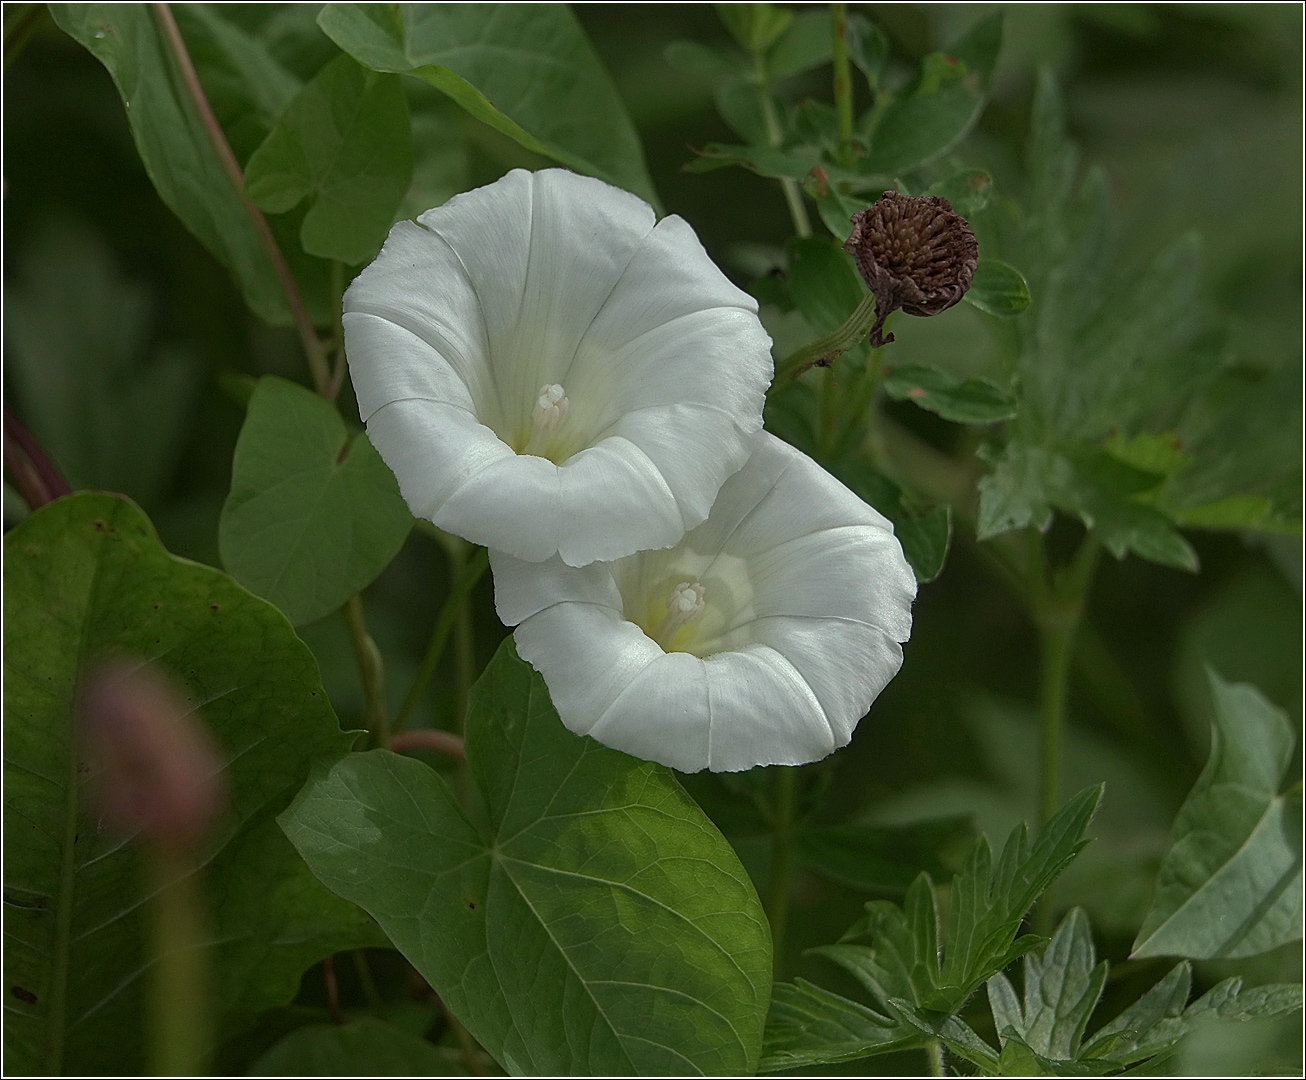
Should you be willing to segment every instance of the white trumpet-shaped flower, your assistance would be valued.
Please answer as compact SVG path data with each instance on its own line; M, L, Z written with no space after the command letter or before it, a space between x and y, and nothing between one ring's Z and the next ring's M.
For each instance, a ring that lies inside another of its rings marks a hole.
M848 742L857 723L902 664L901 645L909 637L916 582L888 521L805 455L766 432L759 432L748 464L726 481L708 519L674 547L574 569L556 558L533 564L491 551L499 618L515 628L517 652L542 674L565 726L617 749L685 771L735 771L766 764L798 764L819 759Z
M413 513L452 533L532 562L556 555L573 566L671 545L706 518L723 481L746 462L773 368L768 337L757 318L757 304L710 261L688 223L673 214L657 222L652 208L632 194L591 178L554 168L537 173L518 170L393 228L378 258L356 278L345 295L343 325L350 373L370 440L391 468Z

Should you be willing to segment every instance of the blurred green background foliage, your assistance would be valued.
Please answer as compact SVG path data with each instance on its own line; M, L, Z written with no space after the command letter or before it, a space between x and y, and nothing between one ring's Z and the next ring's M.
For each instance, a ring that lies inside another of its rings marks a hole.
M169 551L218 567L218 523L242 420L241 377L271 374L306 382L298 338L251 315L230 276L160 201L135 149L120 100L102 64L46 19L3 77L5 398L76 485L126 492L148 512ZM1201 241L1200 307L1230 325L1226 344L1249 385L1265 388L1247 436L1283 463L1301 460L1301 7L1292 4L1011 4L989 104L958 154L992 174L997 192L1019 198L1026 186L1023 158L1039 66L1048 64L1061 82L1070 136L1105 173L1125 266L1142 264L1173 239L1193 231ZM1172 818L1207 758L1212 705L1203 669L1257 686L1300 727L1302 691L1302 543L1296 535L1188 531L1202 568L1196 575L1133 558L1102 560L1089 600L1084 638L1071 677L1065 791L1108 782L1092 845L1054 889L1088 910L1100 952L1114 963L1102 1015L1133 998L1166 970L1161 961L1124 961L1145 911ZM1036 632L967 529L959 528L941 577L920 589L906 662L845 751L817 767L821 824L974 815L977 828L996 839L1037 809ZM626 102L663 207L688 219L717 263L742 285L780 264L792 227L779 184L741 169L688 173L696 147L736 140L714 106L714 80L668 66L666 47L683 39L727 48L731 37L711 5L583 5L574 9ZM429 86L405 78L418 164L404 206L412 214L515 167L548 163L458 110ZM386 658L392 714L417 670L433 617L449 586L447 560L436 542L418 530L367 593L370 629ZM806 864L796 882L787 953L775 967L856 997L855 983L802 950L832 941L858 916L865 893ZM877 24L891 44L884 83L904 82L918 61L1000 5L850 4ZM938 319L898 320L893 360L982 375L996 363L981 313L963 304ZM1184 1071L1301 1071L1299 1017L1196 1038L1183 1052ZM718 822L759 884L767 878L768 839L738 796L747 779L696 776L686 786ZM343 619L333 614L298 631L317 655L324 683L345 728L359 726L364 704ZM283 63L306 79L334 52L311 18L250 4L229 17L265 32ZM1300 981L1300 948L1296 944L1251 960L1198 963L1199 990L1234 972L1256 981ZM884 411L926 446L968 457L967 432L905 402L888 402ZM487 576L474 594L476 669L480 670L502 637ZM452 650L416 715L419 726L446 726L454 709ZM830 98L826 64L783 83L788 100ZM227 132L244 163L276 119L255 109L248 129ZM919 1053L836 1066L851 1072L919 1071ZM1060 518L1047 539L1058 550L1083 531ZM26 512L6 484L6 527ZM983 1035L983 1009L966 1014Z

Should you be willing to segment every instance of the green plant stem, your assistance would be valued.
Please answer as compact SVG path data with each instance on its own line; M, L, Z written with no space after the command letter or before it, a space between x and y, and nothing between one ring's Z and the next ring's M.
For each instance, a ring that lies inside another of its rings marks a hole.
M831 3L833 53L833 91L838 125L839 153L844 164L850 164L852 157L852 139L853 117L852 86L848 59L846 33L846 3Z
M366 954L363 949L353 949L351 953L363 994L373 1014L379 1018L384 1018L388 1012L385 1001L379 991L372 976Z
M483 547L462 564L461 569L452 579L452 585L438 616L421 666L393 724L392 733L397 734L405 730L441 660L450 634L466 607L469 595L488 567L488 552ZM454 560L451 556L451 571Z
M869 350L864 369L860 374L852 392L850 405L847 410L847 421L841 436L832 450L832 457L842 456L851 449L853 439L860 436L862 444L869 444L871 423L865 422L880 381L883 346ZM890 320L886 319L885 325L886 329Z
M769 143L773 149L779 149L783 141L783 135L769 91L769 82L766 72L764 54L757 52L753 54L754 68L754 80L757 86ZM800 187L793 178L782 178L780 182L796 233L800 237L810 237L813 232Z
M152 7L183 82L222 167L246 211L267 254L280 284L302 343L315 387L320 394L329 398L330 376L326 352L307 312L292 273L261 211L244 193L243 172L209 104L180 31L167 3L154 3Z
M163 1076L192 1076L205 1074L210 1043L209 1015L206 988L205 947L207 939L195 857L189 853L171 852L156 845L146 852L151 878L153 929L156 958L153 968L153 1009L150 1035L153 1074Z
M774 766L774 808L772 814L772 842L769 895L766 909L771 928L773 944L773 971L778 979L781 975L785 964L784 953L790 901L797 797L796 789L797 777L795 767Z
M925 1047L929 1070L929 1075L933 1077L943 1077L947 1075L944 1066L942 1043L935 1039L928 1042Z
M769 393L774 391L813 366L831 364L843 353L854 346L869 333L877 321L876 302L873 294L867 293L854 311L844 323L829 334L800 348L776 365L776 372Z
M1071 662L1087 596L1100 549L1095 534L1089 531L1066 567L1051 577L1043 535L1036 530L1031 530L1030 586L1031 608L1038 633L1040 657L1039 697L1040 725L1040 770L1039 821L1043 825L1056 814L1061 802L1062 753L1066 715L1066 700ZM1047 899L1036 907L1034 921L1035 933L1051 933L1054 913Z
M361 595L357 592L347 601L344 610L365 696L365 725L370 733L372 746L388 748L390 744L390 732L385 703L384 678L384 665L381 653L367 630Z

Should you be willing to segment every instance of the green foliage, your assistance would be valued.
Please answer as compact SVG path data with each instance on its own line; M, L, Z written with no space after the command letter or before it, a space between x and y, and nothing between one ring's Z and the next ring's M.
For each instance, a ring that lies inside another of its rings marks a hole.
M1040 957L1025 957L1023 1004L1005 975L996 975L988 982L988 997L1002 1049L995 1071L990 1062L975 1062L1003 1075L1067 1076L1102 1075L1147 1063L1153 1069L1172 1054L1185 1033L1216 1018L1270 1018L1284 1015L1302 1007L1301 986L1274 985L1243 989L1241 979L1226 979L1189 1006L1190 968L1183 962L1112 1021L1085 1041L1085 1032L1102 993L1109 967L1106 961L1097 963L1088 921L1077 908L1066 917ZM967 1056L962 1046L949 1046L962 1056Z
M798 986L779 993L768 1020L763 1068L772 1070L798 1063L851 1059L899 1048L900 1044L943 1038L964 1047L972 1060L994 1061L995 1055L954 1015L978 986L1040 942L1033 934L1016 938L1025 913L1084 846L1083 836L1102 796L1101 787L1078 794L1039 832L1032 845L1023 824L1012 832L995 867L987 840L980 836L952 886L948 933L941 951L936 895L928 874L921 874L908 891L901 907L883 899L867 903L865 915L835 944L813 950L849 971L895 1019L865 1012L851 1002ZM849 1016L858 1016L872 1037L858 1046L851 1035ZM837 1057L823 1057L822 1039L842 1030L832 1048Z
M152 344L154 316L147 287L124 278L101 238L82 227L54 224L39 235L25 263L25 280L5 292L7 365L32 432L51 453L73 485L120 491L148 506L158 503L177 465L188 419L199 388L201 373L197 358L185 347Z
M232 464L232 485L219 522L219 544L224 567L243 585L277 605L296 624L311 622L339 608L349 597L371 583L396 555L412 527L412 519L392 474L362 432L349 432L336 409L319 395L270 375L260 381L251 398Z
M929 54L923 60L919 74L880 111L876 111L869 135L870 146L865 163L866 172L892 178L941 157L959 142L980 117L1002 42L1003 16L999 12L980 21L946 52Z
M1160 869L1154 901L1133 946L1134 957L1175 955L1203 959L1250 956L1302 938L1302 887L1301 784L1281 793L1292 760L1295 736L1285 714L1250 685L1226 683L1212 671L1207 671L1215 706L1209 761L1176 818L1169 848Z
M312 762L345 754L353 738L339 730L310 654L280 614L217 571L167 555L141 511L120 497L90 493L64 497L35 513L5 537L5 727L6 1070L18 1072L123 1073L143 1069L143 1006L150 964L148 883L138 846L101 828L83 798L84 781L69 721L83 664L113 654L153 659L174 676L203 716L225 760L230 806L202 859L212 888L211 944L223 1032L232 1030L263 1009L292 1000L304 968L332 951L377 940L365 914L318 885L273 821L304 781Z
M892 826L855 821L834 825L805 824L799 830L795 845L802 863L820 874L864 892L906 892L921 870L941 879L951 875L952 869L944 863L945 854L974 835L969 819L962 817L945 817Z
M944 372L922 365L906 365L885 371L883 382L885 392L894 399L911 401L921 407L957 423L986 424L1008 419L1015 414L1015 402L1011 394L988 379L972 376L963 380Z
M413 158L408 107L398 76L371 73L347 56L340 56L324 67L293 100L279 122L249 160L245 175L245 193L263 209L277 213L289 211L307 197L312 201L301 227L301 242L306 253L351 264L363 263L379 250L412 178Z
M579 171L627 188L657 206L657 197L645 167L638 136L608 76L570 11L562 5L492 5L488 8L463 5L383 5L338 3L325 6L318 20L322 30L346 52L372 71L414 74L449 96L470 114L524 146Z
M122 97L137 150L160 197L202 243L234 275L249 306L269 323L289 324L290 314L270 261L251 220L220 163L159 30L153 12L144 4L52 4L49 11L56 23L106 65Z
M316 775L281 821L287 833L324 884L369 910L472 1034L510 1071L610 1074L621 1072L744 1072L755 1065L770 985L769 935L757 897L728 845L664 768L627 757L564 730L538 677L507 641L476 686L467 722L467 758L484 809L483 826L465 816L446 783L425 765L381 751L351 757Z
M980 258L972 285L963 298L987 314L1002 318L1010 318L1025 311L1031 305L1031 297L1028 286L1019 271L997 259Z
M252 1076L423 1076L468 1075L456 1050L439 1047L392 1024L373 1018L366 1018L342 1025L330 1024L306 1025L289 1034L259 1058L249 1070Z

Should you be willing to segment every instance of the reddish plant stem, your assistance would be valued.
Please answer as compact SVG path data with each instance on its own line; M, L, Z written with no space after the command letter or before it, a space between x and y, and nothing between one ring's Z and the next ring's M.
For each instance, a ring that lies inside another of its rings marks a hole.
M263 214L245 194L242 170L211 109L175 19L167 3L156 3L152 6L183 81L222 166L247 212L266 251L283 291L302 342L315 387L321 395L330 398L331 378L324 347L309 317L292 274Z
M339 991L337 978L334 969L333 957L326 957L321 962L322 977L327 999L327 1008L333 1022L339 1025L344 1025L346 1020L339 1002Z
M431 729L406 731L394 736L390 744L390 749L396 753L403 753L415 749L429 749L444 753L460 760L465 760L464 739L447 731Z
M3 412L3 461L15 488L24 499L31 510L35 510L59 497L70 493L70 488L60 473L27 430L5 405Z

